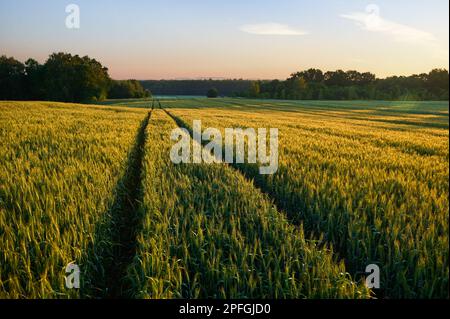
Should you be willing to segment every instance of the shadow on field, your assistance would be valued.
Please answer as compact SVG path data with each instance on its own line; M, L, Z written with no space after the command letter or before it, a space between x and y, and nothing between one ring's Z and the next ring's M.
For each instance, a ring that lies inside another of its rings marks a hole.
M127 281L126 271L135 256L136 248L136 237L141 227L141 215L140 210L143 197L142 182L142 166L146 139L145 132L151 117L150 111L139 128L133 148L129 154L124 175L118 181L114 191L115 197L108 211L104 213L102 219L97 225L92 245L84 259L86 263L83 268L81 294L82 298L124 298L131 297L130 285Z

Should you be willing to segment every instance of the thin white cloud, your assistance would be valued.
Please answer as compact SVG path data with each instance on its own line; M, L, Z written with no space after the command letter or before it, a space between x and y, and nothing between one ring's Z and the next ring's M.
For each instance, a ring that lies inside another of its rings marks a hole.
M372 32L376 32L384 34L394 40L394 41L417 45L424 49L429 51L432 57L441 61L448 61L448 48L443 46L435 36L428 32L406 25L384 19L380 14L379 6L371 4L366 7L365 12L356 12L340 15L341 17L355 22L356 25L365 30Z
M341 17L347 19L354 21L358 26L365 30L373 32L380 32L392 37L395 41L412 43L423 44L435 43L437 40L434 35L428 32L417 29L413 27L387 20L381 17L379 8L375 5L370 5L366 7L366 12L355 12L347 14L342 14Z
M265 35L287 35L296 36L309 34L307 32L299 29L293 28L287 25L275 23L266 23L262 24L249 24L241 26L240 29L242 31L250 34Z

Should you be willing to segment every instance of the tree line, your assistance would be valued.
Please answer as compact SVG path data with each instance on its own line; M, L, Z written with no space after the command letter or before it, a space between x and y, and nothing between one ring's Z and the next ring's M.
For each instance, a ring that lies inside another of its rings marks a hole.
M138 98L149 97L152 92L159 95L199 95L213 97L218 95L257 98L321 100L356 100L360 99L373 100L448 100L449 73L444 69L435 69L427 73L405 76L394 76L382 79L369 72L347 71L340 70L324 72L319 69L311 69L294 73L286 80L263 80L255 81L238 79L220 80L149 80L145 81L129 80L112 80L108 73L108 69L96 60L86 56L82 57L61 52L51 54L44 64L39 64L35 59L28 59L24 64L12 57L0 56L0 100L43 100L73 102L90 102L103 100L107 98Z
M225 79L221 80L213 79L204 79L200 80L147 80L141 81L144 88L151 91L156 95L190 95L205 96L210 89L214 88L223 96L231 96L246 92L249 88L252 82L251 80L235 79Z
M448 92L449 78L448 71L444 69L435 69L427 73L404 76L393 76L382 79L369 72L347 71L340 70L323 72L322 70L312 68L304 71L293 73L287 80L261 80L255 81L238 79L220 80L151 80L141 81L144 87L159 95L206 95L211 98L217 95L254 98L324 100L448 100Z
M30 58L24 64L12 57L0 56L0 100L42 100L72 102L90 102L99 101L109 98L133 98L148 97L151 93L143 88L140 82L136 80L129 80L119 81L111 79L106 68L98 61L87 56L82 57L61 52L51 54L44 64L40 64L35 60Z
M324 72L319 69L309 69L304 71L294 73L284 81L277 80L267 81L253 81L248 90L237 94L237 96L259 98L319 100L357 100L361 99L372 100L449 100L449 75L446 69L434 69L428 73L406 76L394 76L380 79L370 72L346 71L341 70Z

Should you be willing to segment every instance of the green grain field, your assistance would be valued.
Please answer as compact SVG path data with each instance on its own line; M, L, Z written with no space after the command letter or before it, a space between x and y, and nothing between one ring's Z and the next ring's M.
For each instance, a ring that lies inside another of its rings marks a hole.
M178 97L158 100L116 100L97 105L88 105L47 102L0 102L0 297L7 298L335 298L448 298L449 251L449 131L448 102L320 101L183 98ZM274 175L259 175L257 164L173 164L169 157L172 130L177 127L192 129L193 120L201 120L204 128L279 128L279 168ZM65 285L65 269L68 263L77 263L81 271L81 289L68 289ZM370 264L378 265L381 272L381 288L374 290L365 287L365 267Z

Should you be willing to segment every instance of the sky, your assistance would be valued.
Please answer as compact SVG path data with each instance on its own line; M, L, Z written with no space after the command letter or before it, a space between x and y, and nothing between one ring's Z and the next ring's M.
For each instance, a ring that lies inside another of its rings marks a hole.
M31 57L43 63L52 52L66 52L93 57L109 68L110 75L116 79L181 79L211 78L284 79L294 72L313 67L324 70L347 70L370 71L381 77L429 72L433 68L449 68L449 0L443 0L239 0L147 0L39 0L0 0L0 53L23 61ZM66 13L66 6L76 4L79 9L79 28L67 28L66 19L73 22L71 12Z

